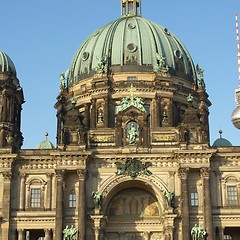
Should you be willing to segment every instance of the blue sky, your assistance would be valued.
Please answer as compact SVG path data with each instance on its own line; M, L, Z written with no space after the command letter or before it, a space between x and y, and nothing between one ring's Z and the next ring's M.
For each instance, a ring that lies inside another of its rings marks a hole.
M37 144L45 139L44 134L47 130L49 134L48 139L56 145L56 112L54 106L59 90L59 75L68 68L77 50L85 39L95 30L120 16L120 0L91 1L73 0L64 1L50 0L33 1L27 0L18 1L8 0L1 3L0 49L8 54L15 64L20 82L24 90L25 100L22 113L22 130L24 138L24 148L35 148ZM231 115L236 106L234 99L234 91L238 84L236 35L235 37L235 15L236 11L240 12L240 1L234 0L210 0L194 1L190 0L180 1L142 0L142 16L166 27L178 36L190 53L195 64L199 64L204 70L205 81L207 86L207 91L212 104L210 108L210 125L211 143L219 136L218 132L221 127L223 131L223 137L228 139L235 145L240 145L240 130L235 129L231 122Z

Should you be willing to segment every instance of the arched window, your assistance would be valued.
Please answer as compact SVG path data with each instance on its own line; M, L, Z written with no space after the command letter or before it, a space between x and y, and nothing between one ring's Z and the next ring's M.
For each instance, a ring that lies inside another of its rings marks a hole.
M44 205L45 187L47 183L42 179L40 178L30 178L26 183L27 192L27 196L26 207L28 209L34 209L34 210L38 209L42 209L45 207Z
M239 183L238 179L234 176L226 176L223 180L223 186L225 195L224 198L224 205L230 207L239 205L238 193L239 191Z

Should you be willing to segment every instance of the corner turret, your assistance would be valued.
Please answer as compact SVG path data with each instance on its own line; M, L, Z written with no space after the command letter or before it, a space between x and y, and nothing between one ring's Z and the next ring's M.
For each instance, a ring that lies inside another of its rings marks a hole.
M12 61L7 54L0 50L0 112L0 148L5 150L7 149L11 152L15 152L19 150L22 146L23 140L22 134L20 130L21 122L21 115L22 105L24 102L23 90L19 83L15 67Z

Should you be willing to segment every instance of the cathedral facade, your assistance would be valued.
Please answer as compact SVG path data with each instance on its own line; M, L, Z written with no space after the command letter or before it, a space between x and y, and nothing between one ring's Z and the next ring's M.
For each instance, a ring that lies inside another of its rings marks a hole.
M0 240L59 240L63 239L94 240L195 240L206 239L211 240L240 239L240 147L234 147L226 140L221 137L211 147L209 141L209 124L208 120L210 103L206 89L203 72L199 65L195 66L188 51L178 38L170 30L141 17L141 0L121 0L122 16L91 34L78 50L68 70L61 74L60 92L55 105L57 113L57 148L47 140L42 142L37 149L22 149L21 112L24 101L23 90L17 77L13 62L6 53L0 51Z

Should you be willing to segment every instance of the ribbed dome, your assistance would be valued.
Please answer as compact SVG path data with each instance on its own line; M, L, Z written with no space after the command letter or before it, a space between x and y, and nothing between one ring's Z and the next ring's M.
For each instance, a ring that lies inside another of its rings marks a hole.
M0 72L14 74L12 75L16 76L16 69L13 62L7 54L0 50Z
M167 29L159 25L139 16L127 16L114 21L99 29L87 38L77 52L71 64L68 79L68 86L72 85L80 80L95 74L96 70L102 62L105 62L110 72L154 72L159 66L162 59L164 62L164 66L167 66L171 75L180 77L188 81L193 82L196 80L194 65L188 52L184 46L176 36Z

